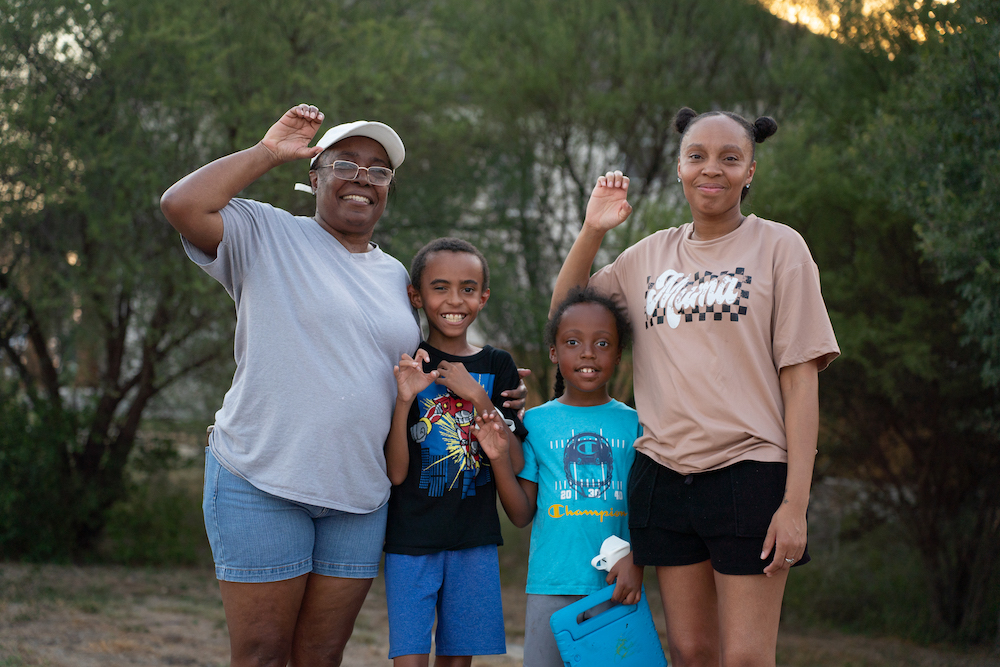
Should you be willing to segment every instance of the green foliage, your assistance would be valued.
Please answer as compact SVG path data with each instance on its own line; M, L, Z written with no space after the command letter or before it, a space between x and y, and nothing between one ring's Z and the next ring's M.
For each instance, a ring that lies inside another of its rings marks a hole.
M867 482L877 503L892 513L909 545L921 560L934 634L969 641L982 641L996 634L995 618L989 611L985 593L997 585L997 566L1000 562L1000 491L995 482L1000 473L1000 427L994 414L999 395L978 381L986 359L981 348L962 344L968 333L969 302L960 298L969 285L957 274L942 274L940 262L926 261L919 233L925 221L912 206L899 205L907 191L896 177L920 162L894 153L908 146L939 146L928 127L912 119L887 126L883 110L899 104L898 90L919 88L927 72L898 59L883 90L870 89L870 97L856 100L856 107L818 109L783 129L759 159L775 166L761 181L756 196L761 214L793 225L805 235L821 269L825 296L843 354L822 376L821 391L825 426L818 471ZM970 206L983 206L979 193L965 197ZM841 81L854 91L849 70Z
M44 408L36 412L27 412L8 391L0 394L0 487L0 560L17 556L30 561L64 561L73 551L74 523L85 510L88 501L77 493L78 485L70 471L65 470L66 458L59 453L76 429L71 415ZM54 485L54 479L63 482Z
M986 386L1000 386L1000 176L1000 13L995 2L967 0L954 7L935 8L935 27L949 26L953 29L913 54L914 72L894 86L865 130L863 141L878 159L868 163L868 172L891 193L893 206L917 219L923 254L933 261L943 280L955 281L966 306L961 318L969 340L987 356L981 373Z
M208 38L193 38L181 27L196 22L198 6L183 1L152 4L122 0L90 4L37 1L9 3L0 27L0 68L7 84L0 89L0 113L6 137L0 148L0 210L3 232L0 243L0 350L4 374L18 378L20 406L29 415L60 426L40 440L39 459L51 462L49 484L77 498L69 512L40 514L41 531L59 532L72 547L63 555L83 555L99 536L106 510L125 493L123 473L146 406L181 377L224 369L232 313L221 306L218 292L206 290L207 279L192 272L158 209L158 195L188 160L204 159L214 143L203 122L204 101L192 99L205 80L188 56L208 49ZM33 558L33 551L4 542L5 554Z
M159 451L155 449L130 463L130 481L127 495L110 508L102 542L98 550L100 561L132 565L202 565L212 563L201 508L201 470L195 463L202 463L203 459L182 461L176 456L172 443L166 442Z
M852 540L843 540L837 549L809 544L813 562L792 571L788 579L783 605L782 620L795 626L826 626L848 633L896 636L924 643L944 639L934 626L926 599L927 586L919 555L905 543L904 537L888 523L877 528L864 533Z
M888 574L861 592L862 573L843 563L809 590L824 601L814 612L847 624L853 617L836 580L884 615L887 632L911 623L919 636L983 640L992 634L1000 545L1000 428L996 411L1000 372L1000 236L997 231L1000 172L1000 65L995 2L967 0L952 5L900 3L885 22L863 14L861 0L831 0L823 5L841 14L842 44L781 23L753 3L517 0L351 1L262 0L250 11L232 2L0 0L0 379L0 556L38 560L76 558L98 553L121 562L191 562L203 558L195 490L176 482L187 473L163 458L144 465L135 448L142 418L185 383L226 383L233 309L220 287L189 264L158 210L158 196L171 182L211 159L252 145L283 110L298 102L316 103L331 123L362 118L385 120L401 133L408 151L391 204L374 240L405 262L428 239L447 234L471 239L489 256L494 277L491 302L481 321L489 339L535 370L536 396L549 396L551 366L541 340L552 281L577 231L596 175L620 167L632 178L633 217L607 241L601 262L652 231L689 219L674 177L676 138L669 123L678 107L725 108L777 116L782 130L759 149L756 183L745 209L799 228L815 253L843 355L822 377L824 428L820 473L863 479L893 516L912 549L890 548L911 580L927 582L923 598ZM306 178L304 162L278 168L248 188L247 195L308 216L314 201L290 187ZM889 570L860 544L856 556L879 572ZM628 398L628 374L621 373L619 397ZM908 37L915 30L935 38L921 44ZM907 608L884 602L895 594Z
M666 222L675 223L685 216L678 189L673 185L676 138L670 123L680 106L741 108L751 112L780 105L787 89L779 79L792 67L785 55L819 40L783 24L754 4L734 1L712 6L688 0L666 3L621 2L602 0L582 2L481 0L443 3L436 15L447 33L456 37L455 69L462 89L462 113L475 119L475 160L468 175L478 183L478 197L468 200L455 229L480 244L504 280L496 281L483 322L491 339L512 350L516 358L534 368L535 388L541 397L549 397L553 370L540 336L547 316L551 288L562 260L576 236L595 178L609 169L623 168L631 178L630 200L636 213L606 241L603 261Z

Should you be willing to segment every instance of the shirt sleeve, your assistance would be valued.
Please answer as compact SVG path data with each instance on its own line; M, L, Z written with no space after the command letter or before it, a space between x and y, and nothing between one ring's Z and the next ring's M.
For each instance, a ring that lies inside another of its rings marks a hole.
M537 484L539 480L539 467L537 459L530 435L523 442L524 467L521 472L516 476Z
M809 259L786 270L775 278L772 350L775 367L779 372L782 368L814 360L818 360L818 370L824 370L840 353L830 319L821 293L818 269L813 261Z
M626 256L627 249L612 263L598 270L589 280L588 286L609 297L620 307L627 310L624 287L625 277L623 276L628 260Z
M214 259L190 243L186 238L182 237L182 244L189 258L207 273L223 285L232 298L238 301L244 279L259 255L267 223L263 218L274 217L275 208L250 200L234 198L220 212L223 219L223 238L219 245Z

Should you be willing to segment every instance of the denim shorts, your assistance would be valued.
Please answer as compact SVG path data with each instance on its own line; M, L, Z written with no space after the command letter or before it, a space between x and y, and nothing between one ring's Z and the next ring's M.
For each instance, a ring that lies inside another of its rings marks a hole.
M653 566L684 566L711 560L713 569L724 575L760 575L773 558L773 552L764 560L760 556L769 525L783 498L787 471L786 463L742 461L717 470L687 475L666 468L642 453L637 453L629 477L629 525L635 564ZM793 566L800 566L811 560L807 549Z
M445 551L424 555L386 554L385 578L390 640L390 659L401 656L429 654L434 620L437 612L437 628L435 638L435 654L445 656L486 655L506 654L506 643L500 584L497 545L487 545L460 550Z
M293 578L311 572L326 576L357 579L372 579L377 575L385 531L387 504L368 514L350 513L287 500L262 491L221 465L210 449L206 448L206 458L203 509L206 528L216 567L216 578L224 581L250 583L274 582Z

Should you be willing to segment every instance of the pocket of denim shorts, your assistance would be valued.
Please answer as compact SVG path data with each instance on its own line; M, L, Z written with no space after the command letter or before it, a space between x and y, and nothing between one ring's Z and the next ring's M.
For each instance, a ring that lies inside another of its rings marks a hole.
M628 524L630 528L645 528L649 525L650 507L655 486L658 465L650 458L638 451L628 476Z
M783 499L788 466L783 463L771 463L751 461L743 461L729 467L732 482L734 509L736 520L736 535L744 537L765 537L773 515Z

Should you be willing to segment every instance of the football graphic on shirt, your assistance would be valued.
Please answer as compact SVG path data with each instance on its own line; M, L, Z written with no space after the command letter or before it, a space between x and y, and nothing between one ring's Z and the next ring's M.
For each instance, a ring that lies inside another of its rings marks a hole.
M613 464L612 449L605 438L597 433L584 432L575 434L566 445L564 453L564 467L567 480L571 486L586 498L598 498L610 487L612 480Z

